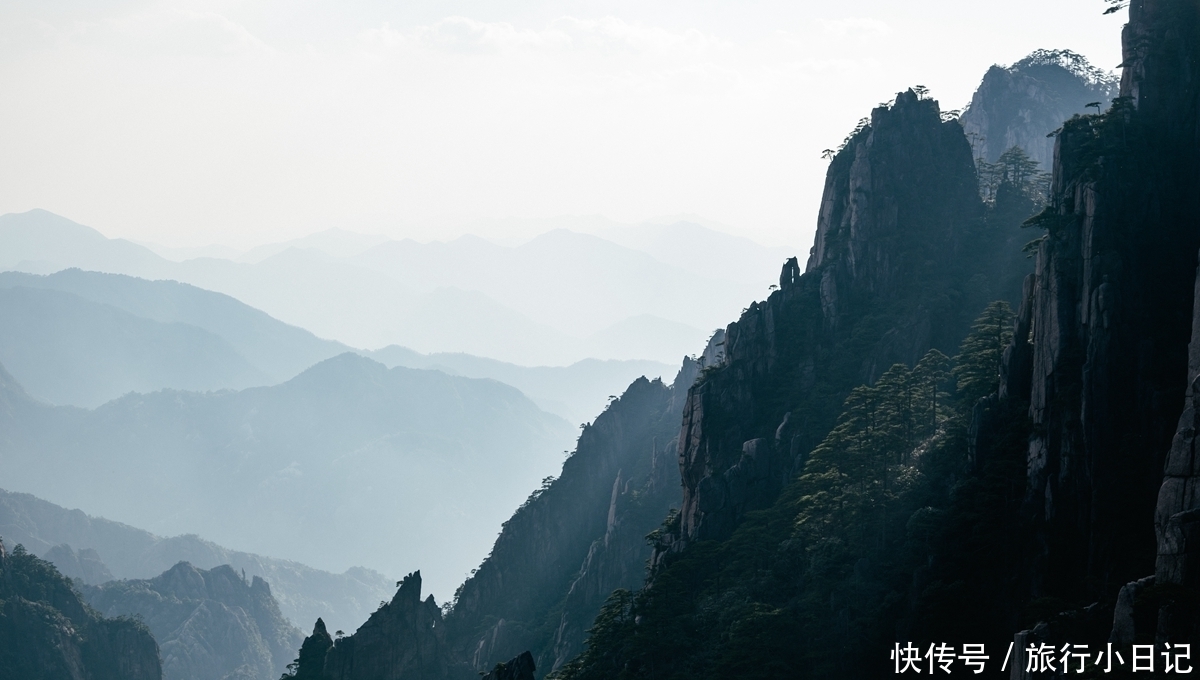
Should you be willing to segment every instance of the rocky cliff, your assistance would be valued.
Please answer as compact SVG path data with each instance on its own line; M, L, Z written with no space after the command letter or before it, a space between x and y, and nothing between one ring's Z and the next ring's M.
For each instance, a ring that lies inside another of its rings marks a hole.
M1185 487L1190 421L1181 424L1165 486L1162 474L1188 384L1188 352L1196 274L1196 252L1200 243L1197 160L1197 10L1195 3L1176 0L1133 1L1123 38L1125 61L1120 96L1106 113L1072 118L1057 137L1050 204L1035 222L1046 230L1004 375L1003 397L1028 400L1033 429L1027 456L1028 483L1026 511L1038 534L1029 569L1032 595L1076 603L1111 602L1123 585L1155 571L1155 553L1172 551L1167 526L1191 502L1174 491ZM1153 522L1160 484L1163 488L1160 510L1158 549Z
M1021 148L1047 172L1052 166L1054 150L1053 132L1072 116L1086 112L1088 104L1097 103L1105 109L1117 94L1117 77L1093 66L1082 56L1067 50L1038 50L1010 66L991 66L960 119L977 158L987 163L995 163L1004 152L1015 146Z
M873 677L892 670L883 651L897 639L996 639L1047 608L1079 602L1145 568L1159 452L1133 462L1115 455L1169 440L1179 408L1158 410L1165 399L1183 400L1182 380L1170 376L1185 358L1196 251L1164 253L1165 244L1195 223L1169 202L1189 195L1179 177L1158 187L1153 164L1140 160L1146 178L1117 180L1134 165L1113 148L1112 128L1128 133L1121 143L1136 148L1155 128L1139 131L1129 102L1120 101L1108 115L1075 118L1062 128L1052 203L1035 220L1047 233L1018 227L1042 207L1027 186L1001 186L990 203L981 201L969 143L958 121L942 116L936 103L911 90L873 113L832 160L806 270L795 257L783 265L778 292L749 306L703 353L703 370L682 399L671 398L682 422L674 448L684 490L681 510L651 534L653 578L641 592L611 589L626 576L606 577L605 553L616 547L616 566L633 564L633 542L622 541L622 499L632 487L611 453L647 438L628 436L666 396L651 400L637 383L585 432L562 477L544 488L510 520L486 563L464 586L446 623L456 653L478 672L526 647L563 678L778 678L803 670L816 676ZM609 591L585 643L559 647L563 631L583 631L564 614L576 597L597 598ZM1171 538L1161 563L1182 564L1190 554L1190 515L1171 506L1161 533ZM1154 219L1183 219L1167 234L1123 234L1119 225L1133 205L1168 210ZM1112 611L1095 605L1074 614L1081 641L1108 630ZM1126 199L1153 185L1161 198L1127 202L1098 195L1122 190ZM912 416L917 393L928 415L918 428ZM1009 307L995 299L1023 303L1013 333ZM1119 473L1103 481L1079 474L1082 469ZM1020 252L1031 237L1038 272ZM571 556L585 566L568 578ZM1112 547L1122 540L1132 546L1127 556ZM987 388L971 386L971 370ZM650 468L663 457L655 445Z
M705 367L686 395L677 449L683 486L682 509L653 534L652 576L643 590L615 590L602 606L582 654L557 669L564 680L678 677L696 678L873 677L892 672L884 651L902 634L920 640L948 633L982 640L1010 634L1008 614L990 608L1006 592L1015 538L1009 524L1016 467L995 456L971 459L967 434L974 400L994 389L1012 315L1005 301L1020 300L1022 279L1032 263L1020 254L1031 234L1019 226L1039 208L1028 185L1004 185L986 205L981 199L969 144L958 121L941 115L937 103L911 90L875 112L831 160L818 221L818 235L804 272L795 257L783 264L778 291L750 307L722 334L720 352L705 350ZM1025 434L1024 422L998 410L997 422L1013 424L1011 435L992 442L1006 451Z
M127 619L104 619L85 605L68 580L57 572L52 565L31 555L19 546L9 554L0 543L0 679L10 680L161 680L162 672L155 640L143 625Z
M764 302L752 304L724 333L724 357L719 365L709 367L689 393L684 410L679 446L684 492L681 520L670 550L676 553L692 541L727 538L746 512L770 504L780 488L830 428L844 397L854 385L873 382L893 363L913 365L932 347L952 355L975 313L991 298L1017 298L1016 276L1025 263L1005 254L1018 251L1021 236L1008 207L990 213L980 201L970 147L958 121L942 119L936 102L909 91L898 95L894 105L873 110L869 125L857 132L831 162L819 214L816 239L803 276L794 260L784 265L779 289Z
M160 576L145 580L112 581L101 586L84 586L83 593L89 604L106 616L134 617L146 623L160 647L165 680L275 680L284 670L303 638L303 634L284 619L266 581L256 576L249 581L226 565L205 571L183 561Z

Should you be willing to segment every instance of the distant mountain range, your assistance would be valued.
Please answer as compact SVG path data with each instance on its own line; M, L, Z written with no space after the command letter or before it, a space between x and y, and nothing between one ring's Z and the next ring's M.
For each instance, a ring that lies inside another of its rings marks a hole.
M279 321L228 296L172 281L150 281L133 277L71 269L44 276L0 271L0 363L36 398L55 404L95 407L130 392L150 392L165 388L205 391L276 384L288 380L314 364L352 349ZM669 365L651 361L586 360L567 367L526 367L464 354L425 355L403 347L391 346L375 352L356 350L391 366L437 369L453 375L495 379L519 388L543 409L577 423L591 418L603 408L606 399L640 376L666 376L674 370Z
M605 408L610 400L624 391L629 384L639 377L667 379L677 371L676 367L653 361L626 361L586 359L565 367L526 367L460 353L440 353L424 355L400 346L391 346L363 354L390 367L398 366L438 370L451 375L493 379L518 388L543 410L565 418L572 423L590 421Z
M348 352L322 362L281 385L201 394L174 390L128 395L93 410L50 406L30 399L8 373L0 373L0 476L6 486L166 535L197 533L232 547L292 559L335 572L359 564L395 574L423 566L440 575L429 584L446 598L460 577L482 558L502 521L546 475L554 474L575 437L575 426L542 411L516 389L495 381L451 376L438 371L388 367Z
M70 268L184 282L233 297L284 322L355 347L378 348L396 343L423 352L462 352L525 365L566 365L585 358L653 360L675 365L683 355L698 352L711 330L737 314L747 300L765 297L775 269L790 254L691 223L602 228L608 238L561 229L552 230L518 246L502 246L471 236L448 242L387 241L348 232L325 232L287 243L264 246L234 259L202 257L176 262L130 241L107 238L94 230L43 210L0 216L0 270L47 274Z
M10 551L18 545L54 564L63 575L96 586L113 579L144 579L156 576L184 560L202 570L227 565L268 582L284 616L296 626L320 616L335 626L351 628L367 617L381 599L389 598L394 591L393 581L379 572L357 566L340 573L331 573L296 562L228 549L190 534L165 538L135 527L66 508L25 493L14 493L0 489L0 538Z

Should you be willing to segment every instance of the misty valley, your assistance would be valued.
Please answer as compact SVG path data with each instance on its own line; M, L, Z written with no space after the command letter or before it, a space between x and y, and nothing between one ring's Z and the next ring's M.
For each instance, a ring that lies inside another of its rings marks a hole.
M0 215L0 680L697 680L888 677L915 673L1011 678L1174 676L1200 664L1200 54L1200 4L1192 0L1109 0L1093 10L1128 11L1118 74L1066 49L1041 49L978 74L966 108L954 110L916 83L871 108L836 148L828 149L811 250L769 246L697 217L631 224L595 217L530 222L528 238L416 241L337 228L248 248L183 249L114 237L42 207Z

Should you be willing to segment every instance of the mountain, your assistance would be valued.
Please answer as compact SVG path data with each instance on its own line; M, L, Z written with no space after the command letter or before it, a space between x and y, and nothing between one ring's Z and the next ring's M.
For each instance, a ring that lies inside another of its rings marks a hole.
M0 272L0 289L21 287L52 290L77 296L93 303L114 307L137 317L163 324L185 324L221 338L249 363L264 374L269 382L280 382L291 378L318 362L349 350L345 345L322 339L303 329L283 323L227 295L168 280L154 281L123 275L69 269L45 276L30 275L17 272ZM158 387L184 388L182 385L163 384Z
M69 293L36 288L12 287L0 289L0 360L33 395L50 403L94 407L118 396L134 391L147 392L167 387L204 391L262 385L270 380L223 339L197 327L179 323L163 323L139 317L109 305L94 303Z
M965 339L1000 349L971 329L979 310L1020 300L1022 279L1033 263L1020 255L1025 237L1018 226L1037 209L1031 185L1006 184L988 203L981 200L970 146L957 120L944 120L936 102L909 90L873 112L870 123L855 133L830 165L814 249L803 274L797 257L784 263L776 290L762 303L753 303L703 350L705 366L683 371L673 387L638 380L586 428L560 477L541 487L507 522L490 555L460 588L445 618L446 639L460 661L477 672L527 649L541 670L562 678L655 677L780 677L796 667L825 669L838 658L852 674L875 672L875 656L851 654L854 649L886 647L892 609L879 602L905 602L904 587L924 587L910 571L921 552L906 542L927 539L903 529L942 509L957 476L970 404L945 392L950 360ZM887 450L908 445L907 466L893 458L864 468L885 471L883 488L901 496L902 503L863 495L862 487L827 469L831 457ZM856 398L898 405L886 440L848 447L830 433L865 421L848 410ZM822 513L829 554L799 532L805 510ZM878 529L872 507L892 511L881 540L859 542Z
M112 581L98 586L85 586L82 590L89 605L107 617L133 617L146 625L158 643L162 659L164 680L224 680L228 678L244 678L248 680L275 680L284 672L293 652L303 640L303 634L284 619L266 581L256 576L248 581L226 564L206 571L182 562L153 579Z
M333 640L320 619L300 649L295 678L426 677L468 678L492 671L494 677L532 677L535 666L545 673L581 651L587 629L612 589L638 587L652 550L644 537L656 528L678 494L675 468L678 422L685 392L699 371L698 363L686 358L672 386L639 377L585 429L557 479L547 479L504 525L491 553L458 590L445 618L432 596L420 600L420 573L408 575L391 602L383 605L353 635Z
M0 680L57 680L61 678L78 678L92 680L160 680L163 676L156 643L148 630L132 619L104 619L84 604L68 579L59 574L52 565L35 557L19 547L10 552L0 543L0 641Z
M806 272L785 268L778 291L726 329L725 359L692 386L685 406L680 448L684 495L680 516L663 527L649 580L638 594L614 592L593 624L588 648L555 677L568 680L615 677L776 678L801 670L816 677L886 677L940 644L987 640L988 670L1000 676L995 650L1013 649L1011 677L1035 677L1036 649L1118 650L1113 669L1128 674L1131 654L1155 652L1172 664L1200 642L1196 429L1200 367L1200 228L1200 86L1194 66L1200 58L1200 8L1182 0L1130 2L1120 94L1105 112L1071 117L1056 134L1051 190L1043 210L1024 224L1039 230L1026 248L1037 255L1012 314L1008 238L958 251L976 261L962 270L948 256L973 238L989 238L987 226L1016 228L1000 201L1032 193L1017 185L996 194L979 231L967 219L944 220L971 202L955 188L966 174L965 138L955 122L943 123L940 143L916 93L906 93L852 137L830 165L816 245ZM970 308L970 296L954 297L988 281L994 298L968 327L952 317L929 323L929 312ZM835 418L821 414L812 398L819 395L841 407ZM846 332L859 341L824 344ZM961 343L937 338L955 328Z
M304 237L256 247L229 259L251 263L257 262L292 248L312 250L334 257L350 257L361 253L375 246L390 240L387 236L363 234L335 228L311 234Z
M637 315L616 323L590 336L587 342L589 353L595 356L612 357L619 360L634 360L640 356L667 357L678 354L678 348L690 348L689 354L693 354L700 349L711 332L653 315Z
M68 269L47 276L0 271L0 305L13 301L0 316L0 360L31 394L50 403L94 407L132 391L147 392L165 388L210 390L272 384L288 380L314 364L350 350L347 346L318 338L306 330L285 324L231 297L172 281L151 281L128 276ZM519 388L543 409L574 422L586 421L603 408L607 399L639 375L661 376L671 370L669 365L650 361L583 360L567 367L526 367L462 353L421 354L396 345L361 353L390 366L439 370L453 375L494 379ZM654 319L639 319L623 325L624 336L638 333L682 334L684 345L699 346L704 340L695 330ZM609 339L613 354L622 354L620 328Z
M528 649L533 652L537 667L549 672L581 651L586 632L608 594L618 588L635 589L644 577L651 549L645 540L679 498L675 468L679 420L686 390L696 376L699 366L687 359L672 385L637 379L584 430L575 451L565 462L560 476L534 493L506 523L489 556L459 588L446 622L452 645L469 666L481 672Z
M492 379L518 388L542 409L574 423L587 421L603 410L608 401L639 376L660 377L674 370L669 365L650 361L588 359L563 367L541 366L527 367L460 353L438 353L426 355L394 345L363 354L390 367L398 366L438 370L451 375Z
M717 277L742 284L749 284L760 290L771 283L769 273L794 253L784 247L767 247L743 237L737 236L688 220L674 220L662 224L610 225L595 227L586 232L613 242L626 248L643 252L666 264L705 278Z
M446 643L442 614L432 595L422 601L420 571L405 576L392 600L380 603L379 609L351 635L334 639L330 637L322 619L318 618L312 635L304 640L294 667L295 672L284 675L280 680L355 680L371 678L436 678L463 677L467 670L453 658Z
M1002 375L997 407L1028 404L1031 433L1024 454L1027 519L1034 536L1024 577L1037 586L1035 594L1063 603L1056 618L1080 617L1077 608L1099 601L1113 616L1091 640L1128 644L1142 639L1200 644L1200 610L1194 592L1200 577L1195 555L1200 503L1196 495L1195 439L1196 375L1200 373L1197 256L1200 242L1200 159L1195 141L1200 137L1200 84L1194 66L1200 55L1200 12L1194 3L1172 0L1145 0L1130 4L1130 20L1123 33L1124 68L1119 98L1104 112L1070 119L1057 136L1051 202L1035 221L1044 232ZM978 426L982 442L1003 426L985 419ZM1073 630L1042 630L1041 638L1052 644Z
M77 551L68 544L64 543L55 546L46 552L42 557L56 567L62 575L74 581L78 581L84 584L98 584L114 580L114 576L101 559L98 552L91 548L84 548Z
M0 270L15 270L41 274L51 273L69 267L76 267L98 271L136 273L144 275L151 272L161 272L166 261L144 247L122 239L109 239L100 232L44 210L35 209L25 213L0 215Z
M470 236L446 243L420 244L409 240L384 243L349 260L353 263L386 273L412 289L451 287L482 292L523 315L580 339L632 316L652 315L708 330L743 299L767 288L721 280L719 268L703 277L659 261L645 253L623 247L601 238L556 228L514 247L499 246Z
M282 385L203 394L170 390L125 396L91 411L50 407L31 402L7 376L4 400L12 406L0 411L0 475L11 487L163 534L198 533L225 545L296 560L335 572L358 564L394 574L408 564L431 565L440 575L434 586L443 593L483 555L504 516L521 503L527 489L555 470L574 436L571 425L538 409L516 389L493 381L450 376L434 371L392 368L349 353L324 361Z
M612 592L592 625L590 640L575 659L558 659L561 678L646 677L773 678L802 667L817 675L873 676L882 673L886 655L862 654L854 650L886 648L907 629L890 617L927 583L908 570L922 558L907 541L926 540L918 530L926 513L949 517L947 492L959 470L961 409L943 402L949 361L972 328L972 319L993 299L1019 300L1019 281L1031 264L1020 257L1020 223L1036 208L1020 186L1008 188L987 205L980 200L970 146L957 120L942 120L937 103L909 90L876 111L830 162L814 246L803 274L795 258L784 265L777 290L725 329L722 355L716 352L683 401L678 453L683 490L680 508L653 536L652 572L645 588ZM838 437L869 437L872 412L883 437L850 445Z
M153 280L173 280L228 295L284 322L355 347L377 348L396 343L423 352L462 352L525 365L566 365L587 358L652 360L671 363L698 350L700 339L753 298L766 294L767 282L747 273L747 262L758 262L778 255L749 242L701 228L678 227L692 242L674 252L665 245L670 233L647 241L646 247L667 257L668 264L647 253L590 235L557 228L516 246L500 246L472 236L447 242L386 241L350 256L364 241L353 235L326 233L268 248L251 257L253 262L201 257L175 263L131 242L106 239L94 230L41 210L0 218L0 268L43 274L74 267ZM269 365L268 374L279 375L281 371Z
M19 544L55 565L64 575L96 586L115 579L145 579L155 576L184 560L203 570L226 565L268 582L284 616L295 625L322 615L338 626L349 627L367 616L393 589L392 581L377 572L355 566L339 574L318 570L300 563L229 550L191 534L164 538L131 526L88 515L79 510L69 510L29 495L0 490L0 536L10 548Z
M960 119L976 155L986 163L995 163L1004 152L1015 146L1022 148L1045 171L1049 171L1053 161L1055 141L1052 133L1074 115L1086 113L1088 104L1096 103L1106 109L1117 93L1117 77L1093 66L1082 56L1068 50L1043 50L1034 52L1008 67L992 66L987 72Z

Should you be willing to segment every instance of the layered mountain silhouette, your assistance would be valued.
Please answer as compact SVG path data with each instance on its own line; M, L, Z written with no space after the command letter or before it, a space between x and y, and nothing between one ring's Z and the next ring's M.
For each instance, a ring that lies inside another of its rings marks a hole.
M228 565L250 577L260 577L269 583L282 614L295 625L323 616L335 626L350 627L365 619L380 601L393 592L393 581L376 571L356 566L336 574L296 562L228 549L194 535L162 537L134 527L56 505L28 494L0 490L0 538L10 549L18 545L52 563L63 575L89 585L99 585L115 579L148 579L163 573L179 562L187 562L202 570Z
M444 592L484 554L501 521L543 477L553 473L574 438L574 427L540 410L515 388L490 380L450 376L437 371L388 367L350 352L325 361L281 385L211 393L166 390L148 394L131 394L92 410L50 406L31 399L6 372L0 375L0 475L10 487L165 535L196 533L233 547L296 560L336 572L358 564L397 574L410 564L433 565L443 577L430 585Z
M777 251L691 223L613 231L627 246L593 235L556 228L517 246L502 246L470 235L448 242L385 241L353 255L355 239L316 238L265 247L241 261L203 256L176 263L132 242L106 238L98 232L42 210L0 216L0 269L45 274L72 268L183 282L229 295L278 319L352 346L375 349L395 343L422 352L463 352L525 365L566 365L585 358L654 360L674 364L681 356L697 351L711 331L753 299L765 295L773 277L753 274L752 264L778 260ZM710 259L697 253L725 251L738 255L728 266L698 266ZM685 239L677 251L668 248L668 239Z
M351 350L346 345L319 338L305 330L281 322L226 295L171 281L154 281L122 275L70 269L47 275L0 271L0 362L33 397L55 404L94 407L130 392L148 392L165 388L204 391L276 384L294 377L317 362ZM527 367L461 353L422 354L397 345L374 351L357 350L390 366L436 369L454 375L494 379L518 387L540 407L575 423L588 420L603 408L606 399L640 375L661 376L673 371L669 365L651 361L584 360L567 367ZM654 320L635 319L625 326L650 323Z
M667 364L651 361L586 359L564 367L525 367L461 353L437 353L425 355L400 346L389 346L378 350L362 354L387 365L439 370L448 374L476 378L490 378L518 388L545 411L558 415L573 423L588 421L604 409L610 399L621 393L630 382L641 376L653 378L671 375L676 369Z

